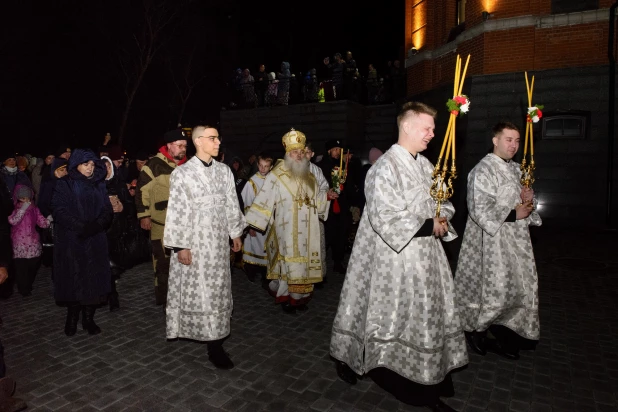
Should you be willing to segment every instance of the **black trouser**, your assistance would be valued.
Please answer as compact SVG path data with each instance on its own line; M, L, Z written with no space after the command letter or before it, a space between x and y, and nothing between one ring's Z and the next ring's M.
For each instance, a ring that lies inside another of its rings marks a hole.
M6 375L6 365L4 361L4 350L1 340L0 342L0 379L5 377Z
M170 262L170 255L168 254L163 246L162 240L152 240L152 250L155 261L155 298L157 306L165 304L167 299L168 285Z
M40 266L41 258L39 257L32 258L14 258L15 276L15 280L19 293L23 295L28 294L32 291L32 286L38 270Z
M348 239L349 213L345 213L343 210L338 214L333 213L331 210L325 223L325 234L327 247L332 247L332 258L335 263L340 263L344 260L345 249Z
M499 325L491 325L488 329L491 333L499 342L502 347L511 353L518 353L520 348L520 341L521 339L519 335L510 329L505 326Z
M266 277L267 269L265 266L251 264L246 262L244 262L244 269L249 280L254 281L257 277L261 275L264 279Z
M435 405L438 401L440 396L453 396L454 392L454 387L449 373L441 383L430 385L425 385L413 382L386 368L380 367L370 371L369 375L374 382L383 389L392 394L399 400L404 403L418 406Z

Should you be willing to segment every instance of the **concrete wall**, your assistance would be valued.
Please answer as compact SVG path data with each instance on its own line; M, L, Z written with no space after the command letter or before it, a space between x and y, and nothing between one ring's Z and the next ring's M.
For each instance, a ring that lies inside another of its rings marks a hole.
M536 180L533 187L542 206L540 212L546 225L584 226L592 229L605 227L606 196L608 99L608 67L583 68L561 69L534 72L535 78L533 104L543 104L546 112L562 110L581 110L590 111L589 137L583 140L555 139L542 140L540 122L535 126L535 142ZM455 226L462 231L467 217L465 198L467 176L472 167L487 153L491 146L491 127L501 120L508 120L523 128L527 102L524 74L519 72L506 74L474 76L467 80L463 91L471 98L471 109L469 114L461 117L457 124L458 177L453 200L457 210ZM453 86L446 85L438 89L414 97L433 105L442 111ZM436 138L426 155L434 162L443 138L448 117L446 113L440 112L437 124ZM618 222L618 191L614 190L614 201L613 210L614 222ZM522 144L516 160L521 161L524 136L522 131ZM614 183L618 177L618 173L614 173Z
M224 138L225 147L234 154L246 159L251 154L266 150L277 156L284 154L280 138L293 127L305 133L309 141L313 143L316 153L321 155L325 141L332 139L340 139L346 147L361 157L365 157L371 147L375 146L384 151L396 140L396 110L394 105L373 106L367 107L350 101L337 101L322 103L293 105L245 110L222 111L220 115L221 123L221 134Z

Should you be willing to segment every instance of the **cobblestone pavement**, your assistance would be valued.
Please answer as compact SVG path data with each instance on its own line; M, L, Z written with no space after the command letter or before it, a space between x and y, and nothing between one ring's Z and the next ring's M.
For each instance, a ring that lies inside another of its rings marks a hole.
M65 311L53 303L49 268L40 270L32 297L24 298L17 294L0 303L0 312L4 321L2 336L9 372L18 382L17 396L26 400L31 411L139 411L369 411L426 410L403 405L366 378L352 388L338 379L328 353L330 332L343 279L342 275L330 274L326 288L317 291L308 311L295 316L285 315L257 284L250 284L239 269L233 272L234 311L231 336L224 344L237 366L231 371L218 371L207 361L206 345L189 341L166 341L163 309L154 305L151 265L143 264L125 273L119 283L122 310L113 313L100 309L95 318L104 332L97 336L89 336L81 330L72 338L63 334ZM469 366L453 375L456 395L445 402L461 411L616 411L618 406L618 243L616 235L550 233L541 228L535 235L535 247L540 275L541 323L542 338L535 351L523 352L520 361L510 362L489 353L485 358L471 353Z

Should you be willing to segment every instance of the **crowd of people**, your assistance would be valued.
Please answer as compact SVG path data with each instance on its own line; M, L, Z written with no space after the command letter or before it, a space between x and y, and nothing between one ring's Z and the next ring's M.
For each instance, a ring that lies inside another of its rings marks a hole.
M38 232L52 229L54 299L67 309L64 330L67 336L75 335L80 315L83 329L91 336L102 332L93 319L98 308L108 304L111 310L120 308L116 283L123 269L153 257L154 303L165 308L167 339L185 338L206 342L209 360L219 369L234 368L232 357L222 348L231 331L232 298L231 273L235 265L244 271L248 280L265 288L264 297L281 306L284 316L297 316L308 310L316 288L327 287L327 252L330 248L334 272L345 276L329 348L339 378L352 385L365 374L404 403L426 406L434 411L454 411L440 398L454 395L451 374L468 363L468 347L484 357L488 351L514 361L539 338L538 289L536 270L528 226L541 224L533 191L520 183L521 171L513 159L519 147L519 127L509 122L497 124L492 132L493 150L471 172L468 179L468 220L454 280L442 243L458 237L450 222L456 210L449 201L442 203L439 217L431 193L433 165L422 154L434 136L436 110L420 102L406 102L397 117L398 141L385 153L373 147L367 165L345 151L339 140L329 140L318 158L307 136L294 128L281 137L285 156L278 160L267 152L253 154L246 165L238 158L225 159L217 127L206 124L196 125L189 133L179 128L167 132L156 155L140 154L133 168L127 167L123 149L107 140L99 150L61 148L42 159L39 184L35 184L34 166L29 173L12 153L5 155L1 186L4 212L0 277L5 298L12 292L14 279L19 293L28 299L43 249ZM0 380L0 400L18 407L20 400L11 398L14 382ZM195 146L195 156L187 157L188 144ZM5 378L4 363L0 361L0 378ZM129 261L118 248L131 251Z
M300 103L313 103L340 100L348 100L370 105L392 103L404 97L406 92L406 78L405 71L399 60L390 61L381 69L379 74L375 64L368 64L366 72L358 68L352 54L349 50L343 58L340 53L336 53L333 59L325 58L323 62L323 71L314 67L305 72L293 73L290 63L285 61L281 63L280 70L268 72L264 64L259 65L257 71L253 72L248 68L235 70L228 84L230 95L229 108L239 108L243 109L276 106Z

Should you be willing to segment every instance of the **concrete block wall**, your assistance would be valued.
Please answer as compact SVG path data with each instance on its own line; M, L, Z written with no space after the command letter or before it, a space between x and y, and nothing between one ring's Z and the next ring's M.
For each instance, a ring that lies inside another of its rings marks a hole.
M221 134L225 140L225 145L233 154L245 159L250 155L265 150L277 156L283 156L282 136L293 127L303 132L313 144L317 154L321 154L326 141L330 139L340 139L348 149L362 158L367 156L369 149L374 146L384 151L396 141L396 110L395 105L372 106L368 107L349 101L325 102L324 103L304 104L245 110L222 111L220 115L221 123Z
M608 67L590 67L584 68L558 69L534 72L535 82L533 104L543 104L546 112L562 110L582 110L590 112L589 134L587 139L542 139L540 123L535 126L535 141L536 181L533 186L541 205L541 214L546 225L584 226L591 228L603 228L605 224L606 198L608 95ZM522 143L516 160L520 162L522 154L527 100L524 76L522 72L505 74L474 76L469 79L464 90L471 98L471 110L469 114L460 118L457 124L457 167L459 172L453 200L457 210L455 223L456 229L463 230L467 214L465 199L467 176L470 170L491 149L491 127L501 120L511 121L522 128ZM448 85L438 89L414 97L440 108L448 98ZM449 117L440 113L437 123L436 140L427 152L427 156L432 162L436 160L445 130L445 121ZM614 190L613 221L618 222L618 190ZM615 189L618 176L615 171L614 176Z

